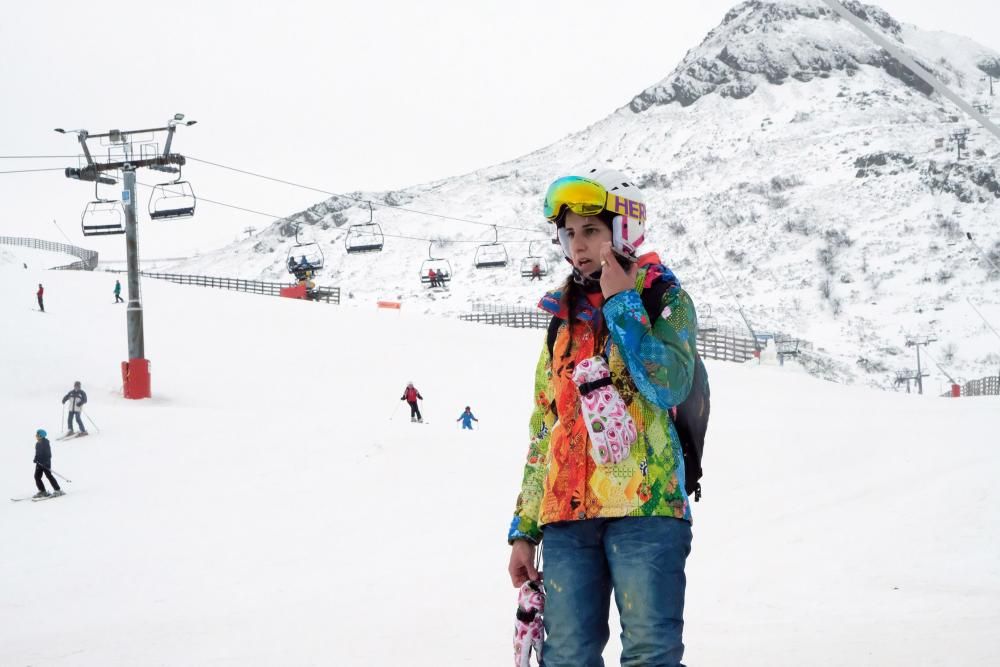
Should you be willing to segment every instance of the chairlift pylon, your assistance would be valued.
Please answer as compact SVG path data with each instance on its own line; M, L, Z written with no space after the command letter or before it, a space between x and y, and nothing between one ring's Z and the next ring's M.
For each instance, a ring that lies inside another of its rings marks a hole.
M150 220L176 219L194 216L197 200L192 187L189 182L182 180L181 167L176 167L177 177L174 181L153 186L148 207Z
M325 257L322 251L320 244L314 241L304 241L300 239L300 224L296 223L295 230L295 242L290 248L286 259L286 263L289 273L293 274L297 279L302 280L314 275L323 269L325 262Z
M495 236L495 242L481 245L477 248L474 260L476 269L489 268L499 268L506 267L509 259L506 249L503 243L499 242L498 231L496 225L493 225Z
M540 255L533 254L531 250L533 242L529 242L528 256L524 257L521 262L520 269L521 276L526 278L543 277L547 275L549 271L547 260Z
M345 241L345 248L348 253L377 252L383 250L384 238L381 228L373 219L372 203L368 202L370 216L368 223L353 224L349 226Z
M428 244L428 259L422 262L419 275L421 283L429 287L446 287L448 282L450 282L453 274L449 260L445 258L435 258L432 253L433 240ZM433 270L433 279L431 273Z
M117 235L125 233L125 211L121 201L105 199L100 196L98 190L98 182L95 180L95 200L88 203L81 216L81 226L83 236Z

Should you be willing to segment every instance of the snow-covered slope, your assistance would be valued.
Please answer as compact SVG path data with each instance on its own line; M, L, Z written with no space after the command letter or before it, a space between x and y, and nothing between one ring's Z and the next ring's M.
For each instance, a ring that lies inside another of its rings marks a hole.
M65 265L78 261L78 258L67 254L19 246L4 245L0 244L0 267L21 267L25 266L36 269L43 269Z
M930 351L958 381L994 373L1000 361L996 339L965 300L970 297L989 318L1000 315L996 286L999 277L966 238L968 232L995 261L1000 261L1000 239L996 232L1000 180L994 168L1000 143L974 126L961 162L949 137L963 126L954 109L817 0L776 1L754 0L739 5L665 78L601 121L533 154L466 175L388 193L352 193L355 199L331 198L293 216L323 246L329 267L319 282L343 286L345 297L368 305L376 298L401 298L411 310L455 314L477 301L534 305L541 287L520 277L519 261L530 253L545 255L556 270L545 284L555 284L565 271L540 214L542 191L552 179L584 164L611 164L629 170L645 188L650 214L649 248L660 250L702 307L728 323L738 324L736 306L711 260L717 260L758 331L781 331L811 341L823 356L809 368L831 379L889 387L896 371L916 364L905 344L908 335L935 335L940 343ZM852 10L905 48L966 99L983 103L983 72L1000 73L1000 55L965 38L905 25L876 7L853 2ZM179 271L281 279L294 228L286 219L255 237L175 267ZM380 254L347 255L344 243L350 225L369 221L367 198L390 205L375 208L374 219L388 236ZM429 251L452 262L454 279L449 293L429 293L417 280L429 244L413 238L438 240ZM508 226L497 231L514 261L505 269L476 270L472 264L478 244L494 241L493 224ZM418 214L416 210L483 223L479 225Z
M105 274L0 269L0 303L8 315L0 334L0 515L0 664L71 667L154 665L404 665L418 667L510 665L515 596L506 573L506 533L523 462L534 360L545 334L482 326L409 313L382 313L145 281L146 354L152 361L154 399L130 402L120 398L118 364L125 354L124 306L113 305ZM992 436L1000 426L995 397L957 400L899 395L821 382L791 368L709 363L713 403L702 501L695 506L695 542L688 569L687 664L786 666L987 665L995 658L1000 574L996 537L1000 530L999 451ZM38 503L5 501L32 493L33 432L39 427L60 432L60 398L78 378L89 393L90 438L53 443L53 469L72 480L65 498ZM399 399L405 381L414 380L425 398L426 425L409 424ZM51 293L47 314L30 312L30 287L43 279ZM454 421L467 404L481 421L476 432L461 432ZM617 638L606 651L609 664L617 664Z

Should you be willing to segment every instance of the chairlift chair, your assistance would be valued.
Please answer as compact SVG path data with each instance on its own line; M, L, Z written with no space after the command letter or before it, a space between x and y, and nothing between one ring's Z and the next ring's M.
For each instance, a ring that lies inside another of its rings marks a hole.
M546 276L549 271L548 264L545 258L531 252L531 242L529 242L529 254L521 260L520 271L522 277L527 278L532 278L535 274L535 267L538 266L537 274L542 277Z
M698 332L701 333L713 332L718 330L718 324L717 320L712 314L711 304L704 304L701 309L703 311L698 316Z
M166 183L154 185L148 206L150 218L154 220L175 219L194 216L197 199L189 182L182 180L180 168L177 168L177 180Z
M305 241L300 239L300 226L296 224L295 242L289 250L286 260L288 271L301 281L310 274L314 275L324 268L325 257L322 251L320 244L314 241Z
M345 245L347 253L377 252L383 250L384 237L380 226L374 222L371 202L367 202L369 207L369 222L349 225L345 241Z
M95 180L95 200L88 203L81 216L82 236L116 235L125 233L125 213L122 201L103 199L98 192L98 181Z
M489 268L501 268L507 266L509 258L505 247L503 243L499 242L497 229L494 224L495 242L481 245L477 249L474 260L476 269Z
M419 275L421 283L429 287L439 286L444 288L451 280L453 275L450 263L446 258L435 258L431 252L432 242L428 246L428 258L422 262ZM432 284L430 273L433 269L435 276L434 281L436 285Z
M125 218L123 204L119 201L98 199L87 204L81 217L82 236L116 235L125 233Z

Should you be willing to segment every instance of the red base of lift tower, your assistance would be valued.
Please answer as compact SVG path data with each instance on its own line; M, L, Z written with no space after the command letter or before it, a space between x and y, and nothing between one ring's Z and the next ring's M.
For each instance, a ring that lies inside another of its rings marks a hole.
M121 366L122 372L124 395L125 399L142 399L151 397L150 361L146 359L138 358L123 362Z

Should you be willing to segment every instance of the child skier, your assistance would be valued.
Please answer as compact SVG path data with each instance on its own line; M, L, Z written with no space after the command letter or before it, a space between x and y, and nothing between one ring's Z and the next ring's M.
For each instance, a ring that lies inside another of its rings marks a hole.
M72 390L66 394L62 400L63 405L70 399L70 408L67 425L68 429L67 436L73 435L74 431L73 420L75 416L80 432L81 436L88 435L81 418L82 406L87 403L87 394L82 390L80 381L76 381Z
M411 422L422 422L422 416L419 409L417 401L424 399L411 381L407 385L403 395L400 400L405 400L409 404L411 411Z
M34 497L37 498L63 495L63 492L51 472L51 448L48 440L46 431L42 429L37 429L36 434L35 455L34 459L35 467L34 479L38 490ZM52 494L47 492L42 481L43 473L53 488Z
M474 421L478 422L478 419L474 417L469 406L466 406L464 411L456 421L463 421L462 429L474 430L472 428L471 422Z

